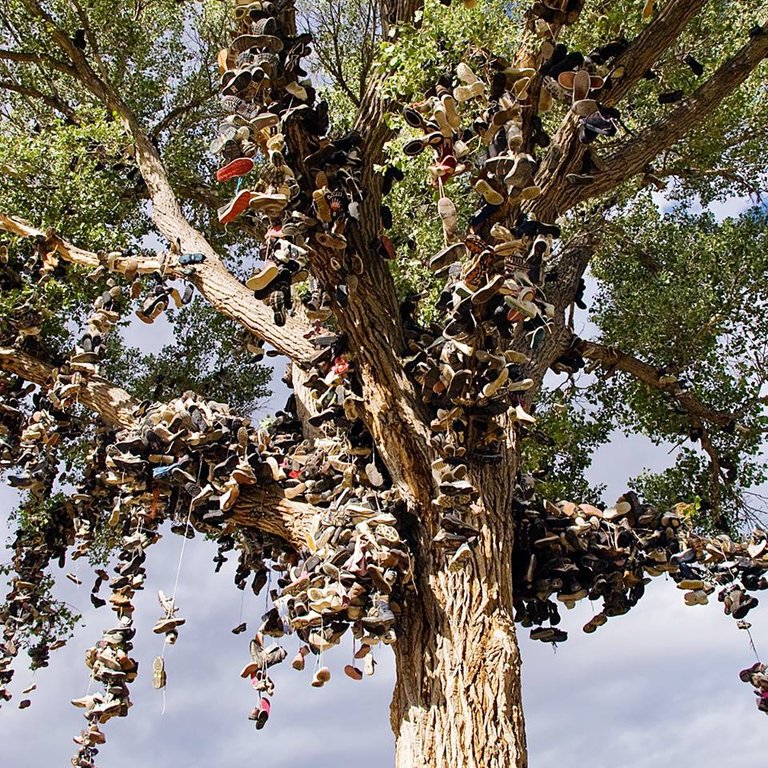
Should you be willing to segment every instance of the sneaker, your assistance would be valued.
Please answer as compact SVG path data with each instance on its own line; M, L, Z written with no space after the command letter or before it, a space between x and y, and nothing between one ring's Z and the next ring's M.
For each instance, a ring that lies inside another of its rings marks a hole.
M153 660L153 671L152 684L154 689L161 689L165 687L167 681L163 658L159 656Z
M255 726L257 730L261 730L266 723L269 717L271 707L269 699L262 697L256 711L255 721Z
M344 668L344 672L346 676L353 680L360 681L363 677L363 671L356 667L352 665L346 665Z
M443 231L446 239L449 243L458 240L458 226L457 211L453 202L448 197L441 197L438 202L438 213L442 222Z
M294 658L291 663L292 668L298 671L302 671L305 666L305 658L309 652L309 647L306 645L302 645Z
M268 287L276 278L279 275L280 269L276 263L270 260L265 263L259 270L246 281L246 287L252 291L259 291Z
M180 626L184 624L186 620L182 618L172 617L166 617L159 620L158 621L153 628L153 632L157 634L164 634L175 630Z
M326 683L330 681L331 677L331 673L328 667L325 666L321 667L314 673L311 685L314 687L323 687Z
M216 179L220 182L224 182L245 175L253 170L254 164L253 159L248 157L241 157L232 160L216 171Z
M369 629L387 629L393 625L395 621L395 617L389 606L389 601L380 596L376 600L366 616L361 621L364 626Z
M217 213L220 224L227 224L233 221L245 211L248 209L251 199L251 194L250 190L242 190L228 203L218 209Z

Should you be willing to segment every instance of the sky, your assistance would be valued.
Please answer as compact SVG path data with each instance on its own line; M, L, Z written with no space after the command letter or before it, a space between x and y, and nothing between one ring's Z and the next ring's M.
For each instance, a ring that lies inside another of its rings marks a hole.
M265 598L242 593L233 586L234 563L230 560L219 575L213 574L215 546L199 537L187 542L167 532L148 552L146 589L136 597L134 656L139 660L139 677L131 686L134 705L127 718L111 720L104 728L108 740L96 762L102 768L181 766L287 768L310 762L313 768L390 768L395 757L388 710L395 673L388 648L377 652L377 674L356 683L341 673L352 652L348 643L325 656L333 678L322 690L310 687L311 665L301 674L285 663L272 670L276 688L270 720L260 732L246 717L259 698L239 672L248 659L248 640L265 608ZM672 580L656 578L642 601L628 615L612 619L591 636L580 630L593 613L588 600L562 616L571 639L556 647L529 640L527 629L518 629L523 662L523 691L531 768L558 768L587 765L593 768L654 768L673 765L683 768L764 767L768 750L768 721L756 708L750 687L739 681L738 672L756 660L745 632L740 632L715 599L709 606L686 607ZM75 560L59 574L57 594L84 615L71 642L51 655L51 665L33 674L20 661L12 689L16 695L0 712L0 768L45 768L68 765L75 748L71 740L85 724L82 712L68 702L90 691L84 653L114 621L109 609L94 610L88 598L92 577L82 560ZM643 437L618 435L597 452L589 477L607 485L605 500L611 503L626 487L626 479L643 468L659 470L673 459ZM162 638L151 631L160 614L156 591L172 592L178 568L180 575L176 600L186 620L176 645L165 650L168 686L164 694L151 687L152 659L162 651ZM768 656L768 599L749 615L756 649ZM31 708L18 710L19 690L35 682ZM7 511L14 503L14 491L0 485L0 508ZM276 394L262 404L263 415L281 406L285 394ZM62 577L68 569L84 579L80 588ZM161 323L152 327L155 344L168 332ZM246 620L250 631L234 636L230 629ZM295 638L284 639L290 658L299 645ZM146 342L146 333L131 331L131 342ZM737 201L721 212L728 215L740 209ZM0 538L9 538L3 514Z

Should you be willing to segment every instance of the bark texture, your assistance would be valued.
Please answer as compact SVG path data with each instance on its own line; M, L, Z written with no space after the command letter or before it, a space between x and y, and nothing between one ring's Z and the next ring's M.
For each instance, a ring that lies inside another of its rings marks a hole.
M473 547L469 562L455 572L448 568L428 539L418 541L415 571L418 592L406 606L402 620L402 636L394 647L397 663L397 680L391 711L392 726L396 736L396 765L432 768L455 765L470 768L525 768L527 757L521 685L521 659L515 631L512 598L512 572L514 537L512 506L516 458L511 448L503 467L474 468L473 480L484 492L474 522L481 530L480 541Z

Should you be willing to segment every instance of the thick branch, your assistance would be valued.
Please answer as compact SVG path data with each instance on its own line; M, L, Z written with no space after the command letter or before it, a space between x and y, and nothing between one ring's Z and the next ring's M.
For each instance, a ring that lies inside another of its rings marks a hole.
M8 80L0 80L0 89L15 92L30 99L41 101L49 107L62 115L73 125L79 125L80 123L75 111L61 99L59 97L43 93L43 92L33 88L24 86L15 82Z
M275 482L261 485L243 486L234 511L232 520L236 525L256 529L285 540L296 550L306 549L314 518L321 511L316 507L306 503L290 500L284 497L282 490Z
M152 204L152 218L159 231L172 243L176 244L183 253L203 253L206 260L195 268L195 274L191 279L204 297L219 311L239 323L255 336L267 342L280 352L299 362L307 362L315 350L303 337L304 327L290 318L284 327L279 328L274 324L272 311L254 297L226 268L206 238L191 225L183 214L158 151L145 132L134 113L116 92L94 72L85 56L42 8L36 0L25 0L25 4L33 14L48 22L51 38L73 62L72 74L113 112L117 115L134 140L137 163L148 190Z
M595 184L586 188L590 195L600 194L613 188L634 174L640 173L651 160L705 122L707 117L718 108L721 102L745 81L753 71L768 55L768 23L762 27L762 34L751 39L738 53L725 63L688 99L682 103L669 115L619 147L605 158L610 170L598 177Z
M286 499L279 485L275 483L268 483L260 486L244 486L234 509L233 521L238 525L255 528L283 539L296 549L305 548L312 520L318 510L311 505ZM91 376L81 388L78 398L79 403L98 414L105 424L114 429L131 429L136 423L134 412L140 403L124 390L100 376ZM18 376L44 388L50 385L54 368L49 364L15 348L9 347L0 347L0 369Z
M401 357L405 352L405 342L394 283L387 264L374 247L381 233L380 211L381 179L373 167L380 161L382 145L391 132L384 121L387 106L381 96L381 75L369 79L355 126L364 140L360 186L367 192L360 206L360 223L350 222L345 234L348 242L347 254L357 254L365 266L350 284L347 306L333 306L339 328L345 335L362 383L362 393L365 403L361 415L383 457L393 481L408 499L419 499L422 507L428 508L432 487L430 463L428 420L410 382L404 374ZM295 178L302 179L308 193L313 192L312 175L302 161L317 140L294 121L285 134ZM335 255L318 247L310 255L310 267L323 286L331 288L339 281L334 265ZM405 21L411 18L417 6L414 2L399 2L390 9L389 20Z
M554 313L546 335L524 370L524 376L534 381L534 386L526 394L526 399L535 398L551 365L570 348L573 337L573 318L571 308L581 280L592 256L598 241L594 232L578 232L567 242L556 256L556 265L557 281L550 287L545 287L546 301L554 306ZM523 337L517 351L529 354L527 340Z
M683 102L666 117L643 131L635 137L618 146L604 158L608 170L596 175L594 182L587 186L579 187L562 184L557 194L557 210L561 213L582 201L610 191L634 175L641 173L652 160L691 132L705 123L707 117L715 111L724 99L733 93L768 55L768 24L762 27L762 34L753 37L739 52L726 62L689 98Z
M113 428L128 428L135 422L133 411L140 403L126 392L108 381L98 376L92 376L81 390L79 400L83 405L97 413L106 424ZM0 368L42 387L47 387L50 383L53 366L13 347L0 347Z
M52 242L54 252L65 261L77 265L90 268L98 267L101 263L98 254L81 249L59 238L54 238ZM135 259L121 258L115 259L110 267L112 271L123 274L128 270L134 270L140 274L149 274L160 271L163 265L160 258L151 258L144 257ZM36 238L46 238L47 234L42 230L36 228L16 217L10 217L0 213L0 230L23 237ZM172 267L165 272L172 272Z
M652 388L664 392L674 398L678 403L691 417L712 423L721 427L730 427L737 418L732 414L710 408L699 401L694 394L682 389L677 381L667 380L660 373L658 369L618 349L594 342L577 339L576 347L585 359L591 360L610 370L617 369L623 371Z
M42 66L46 66L73 77L77 75L74 67L47 54L28 52L13 51L4 49L0 49L0 59L25 63L34 63Z
M670 0L659 12L648 26L633 40L631 44L615 62L615 69L622 68L624 74L619 78L610 78L600 98L601 102L608 106L615 106L643 78L648 69L672 46L688 24L697 16L709 0Z

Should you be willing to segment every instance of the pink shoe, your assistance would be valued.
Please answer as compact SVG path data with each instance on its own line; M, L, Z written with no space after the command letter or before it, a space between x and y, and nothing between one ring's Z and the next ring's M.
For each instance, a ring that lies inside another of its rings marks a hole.
M255 726L257 730L262 729L266 723L269 717L271 705L269 700L265 697L262 697L257 710L257 715L255 719Z

